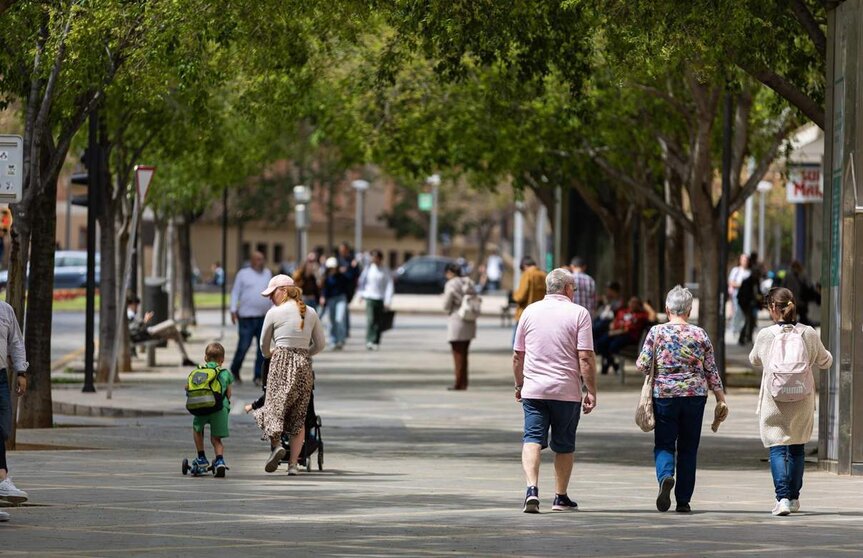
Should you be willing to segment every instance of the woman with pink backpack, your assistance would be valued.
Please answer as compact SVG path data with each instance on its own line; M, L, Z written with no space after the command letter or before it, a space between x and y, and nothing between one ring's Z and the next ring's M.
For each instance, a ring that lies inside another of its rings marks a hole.
M764 367L757 411L762 442L770 450L770 462L776 496L772 514L776 516L785 516L798 511L804 471L804 444L810 440L813 431L816 395L814 371L831 367L833 358L822 343L819 335L812 327L797 323L797 309L793 294L787 288L773 288L768 295L767 307L775 324L760 331L750 355L752 365Z

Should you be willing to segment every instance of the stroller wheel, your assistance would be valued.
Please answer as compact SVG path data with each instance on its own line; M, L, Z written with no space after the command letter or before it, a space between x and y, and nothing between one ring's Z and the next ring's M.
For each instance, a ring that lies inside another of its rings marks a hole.
M321 418L318 414L316 417L316 426L321 428L322 424Z
M317 463L318 465L318 470L321 471L323 470L324 452L324 447L323 442L319 442L318 453Z

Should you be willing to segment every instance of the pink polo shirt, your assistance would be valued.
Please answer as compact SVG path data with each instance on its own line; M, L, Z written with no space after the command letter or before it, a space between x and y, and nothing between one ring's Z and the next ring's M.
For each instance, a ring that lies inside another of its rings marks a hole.
M524 382L521 393L523 398L556 400L577 402L582 400L580 370L578 358L579 351L593 351L592 320L586 308L574 303L562 294L549 294L544 299L528 306L520 317L515 336L514 351L525 351L524 368Z

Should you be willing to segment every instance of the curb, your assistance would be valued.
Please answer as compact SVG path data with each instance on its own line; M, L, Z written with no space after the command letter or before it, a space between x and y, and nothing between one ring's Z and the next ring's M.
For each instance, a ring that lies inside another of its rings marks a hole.
M52 404L53 413L57 414L71 416L96 417L123 418L139 418L150 417L173 416L179 415L182 413L169 411L147 410L120 408L114 407L96 406L54 401Z

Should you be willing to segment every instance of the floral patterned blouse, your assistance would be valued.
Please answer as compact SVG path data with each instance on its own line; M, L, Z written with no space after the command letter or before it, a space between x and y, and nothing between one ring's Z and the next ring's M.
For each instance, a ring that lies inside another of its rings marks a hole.
M656 372L653 395L657 398L688 397L708 396L708 391L722 390L722 384L715 361L712 343L703 329L693 325L668 323L655 326L648 332L636 365L641 372L646 375L650 374L651 361L656 353Z

